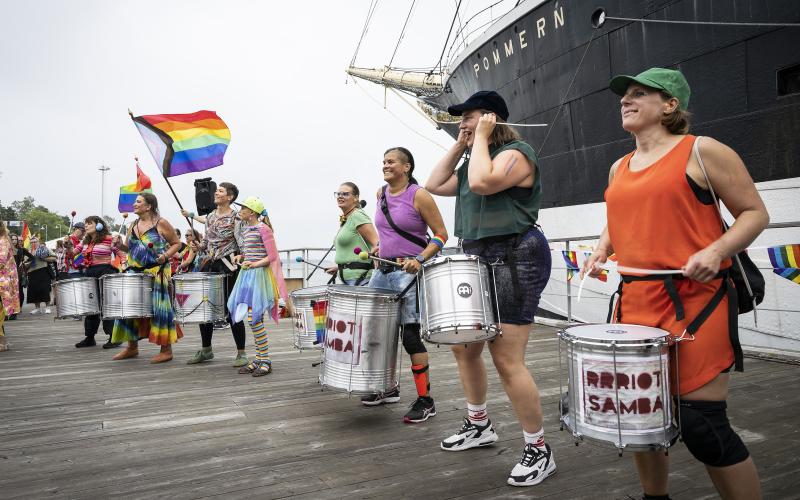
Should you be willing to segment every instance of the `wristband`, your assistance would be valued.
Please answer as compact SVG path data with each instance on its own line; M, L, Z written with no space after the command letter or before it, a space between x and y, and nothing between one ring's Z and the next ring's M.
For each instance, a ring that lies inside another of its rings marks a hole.
M429 242L435 244L440 250L444 247L446 240L440 236L438 235L434 235Z

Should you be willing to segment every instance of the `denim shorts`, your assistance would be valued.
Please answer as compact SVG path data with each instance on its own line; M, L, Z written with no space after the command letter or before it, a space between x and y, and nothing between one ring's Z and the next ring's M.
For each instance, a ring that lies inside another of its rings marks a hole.
M416 275L399 270L389 273L384 273L380 269L376 269L373 273L368 286L372 288L383 288L393 290L398 293L403 291L411 282ZM401 316L402 324L414 324L420 322L417 301L417 283L408 290L404 297L401 310Z
M533 228L522 236L520 243L512 250L516 261L518 289L514 288L511 271L506 254L511 244L507 241L485 243L482 248L465 249L465 254L478 255L490 263L494 273L500 323L525 325L533 323L534 315L537 310L541 296L551 274L551 256L548 242L540 230ZM464 243L473 243L477 240L468 241Z

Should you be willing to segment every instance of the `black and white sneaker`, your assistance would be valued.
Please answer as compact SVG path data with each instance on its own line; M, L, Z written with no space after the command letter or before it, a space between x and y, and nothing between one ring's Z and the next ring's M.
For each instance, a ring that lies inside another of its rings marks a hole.
M431 417L436 415L436 411L434 401L430 396L420 396L412 405L409 411L404 415L404 423L417 423L422 422Z
M441 443L441 449L448 451L460 451L475 447L486 446L496 442L499 438L493 428L490 419L485 426L481 426L471 423L468 418L464 418L464 423L461 429L455 434L445 439Z
M510 474L507 483L513 486L532 486L540 483L556 472L556 467L549 444L545 444L546 450L543 451L532 444L526 444L522 457L519 463L515 465Z
M396 403L400 401L399 387L397 387L387 392L368 395L361 398L362 404L366 406L376 406L382 404Z

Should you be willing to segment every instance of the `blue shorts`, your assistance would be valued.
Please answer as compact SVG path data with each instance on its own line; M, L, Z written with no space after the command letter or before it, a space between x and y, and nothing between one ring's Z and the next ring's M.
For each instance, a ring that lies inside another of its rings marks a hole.
M520 243L512 250L516 261L518 287L515 291L510 268L506 254L510 245L509 241L504 241L485 243L481 248L465 249L465 254L478 255L490 263L500 262L493 266L500 322L508 324L523 325L532 324L543 291L551 274L551 256L548 242L542 232L535 227L522 236ZM465 240L465 243L474 243L481 240Z
M393 290L399 293L403 291L415 277L415 275L399 270L389 273L384 273L380 269L376 269L373 273L368 286L372 288L383 288ZM420 322L417 301L417 283L408 290L404 298L401 310L401 324L412 324Z

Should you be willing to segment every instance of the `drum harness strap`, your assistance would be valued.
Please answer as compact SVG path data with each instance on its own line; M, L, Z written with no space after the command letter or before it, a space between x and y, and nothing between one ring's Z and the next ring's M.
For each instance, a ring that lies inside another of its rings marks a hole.
M338 264L338 274L343 283L345 280L343 272L346 269L363 269L364 271L362 275L355 281L355 286L358 286L362 284L370 270L374 268L373 264L369 263L357 262L350 262L352 263ZM328 284L332 284L336 277L334 275Z
M722 279L720 286L706 305L689 324L680 338L683 339L688 332L690 341L702 325L710 316L727 294L728 300L728 319L729 337L734 354L735 362L735 371L743 372L743 354L738 333L738 304L736 291L734 287L729 281L729 269L725 269L718 272L714 279ZM622 275L618 288L610 297L608 313L606 321L610 323L614 312L614 296L619 295L616 304L616 322L622 322L621 304L623 295L623 284L638 281L662 281L667 293L673 304L676 314L676 320L681 322L685 317L685 311L674 281L687 278L680 274L670 274L666 275L650 275L640 276Z

